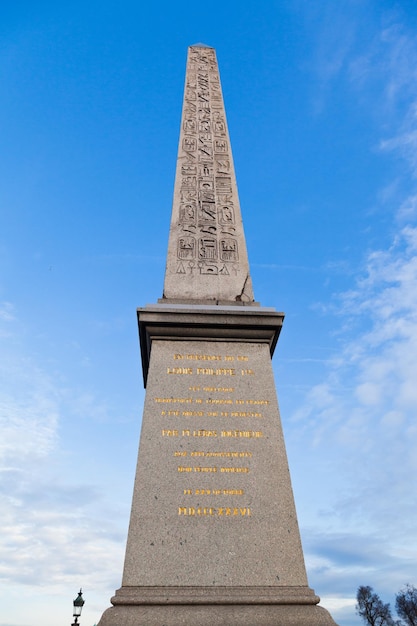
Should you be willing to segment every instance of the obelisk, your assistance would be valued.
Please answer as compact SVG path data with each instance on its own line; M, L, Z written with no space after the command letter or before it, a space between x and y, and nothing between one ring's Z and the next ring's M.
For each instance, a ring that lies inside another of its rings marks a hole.
M283 314L254 302L230 143L215 52L212 48L199 44L189 48L164 291L158 303L137 310L146 395L122 585L110 602L114 605L105 612L98 626L326 626L336 624L308 586L272 370L271 359L283 321Z

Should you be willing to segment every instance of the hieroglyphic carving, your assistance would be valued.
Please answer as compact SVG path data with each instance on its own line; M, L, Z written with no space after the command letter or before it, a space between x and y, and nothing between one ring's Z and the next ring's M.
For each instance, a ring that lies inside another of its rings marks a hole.
M186 203L182 203L180 206L180 224L195 224L196 220L196 206L194 202L190 202Z
M220 242L220 259L223 261L238 261L237 250L237 241L234 239L222 239Z
M182 259L195 259L195 239L192 237L181 237L178 242L178 257Z
M180 162L180 199L177 238L177 273L229 276L232 272L236 274L239 268L238 241L236 237L234 198L232 188L232 170L230 149L227 138L227 129L216 57L213 48L191 47L189 51L184 99L182 126L182 139L179 156Z

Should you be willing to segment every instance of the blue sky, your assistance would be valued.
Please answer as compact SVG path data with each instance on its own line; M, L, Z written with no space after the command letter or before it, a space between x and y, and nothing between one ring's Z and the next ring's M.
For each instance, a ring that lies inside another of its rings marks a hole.
M417 345L417 6L414 1L352 0L223 1L219 6L187 2L96 1L67 3L4 1L0 9L0 420L1 626L50 626L71 621L72 601L81 585L86 601L81 624L91 626L96 623L120 584L144 395L136 323L136 307L155 302L162 295L187 47L201 41L217 50L256 299L287 314L273 361L309 581L340 626L358 625L354 597L359 584L372 585L387 602L407 581L416 585Z

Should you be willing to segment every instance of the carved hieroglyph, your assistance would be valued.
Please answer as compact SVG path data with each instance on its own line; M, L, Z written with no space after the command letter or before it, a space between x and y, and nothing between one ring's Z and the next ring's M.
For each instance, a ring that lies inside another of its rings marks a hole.
M232 157L215 51L212 47L192 46L188 51L186 78L172 213L164 288L164 298L172 299L228 301L250 303L254 300Z

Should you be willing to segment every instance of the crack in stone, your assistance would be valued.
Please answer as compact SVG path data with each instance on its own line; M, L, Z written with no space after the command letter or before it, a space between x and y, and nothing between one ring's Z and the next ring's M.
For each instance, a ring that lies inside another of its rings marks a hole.
M247 273L242 289L240 294L236 296L236 301L242 301L247 283L249 279L249 274ZM248 296L246 296L248 299L249 300Z

